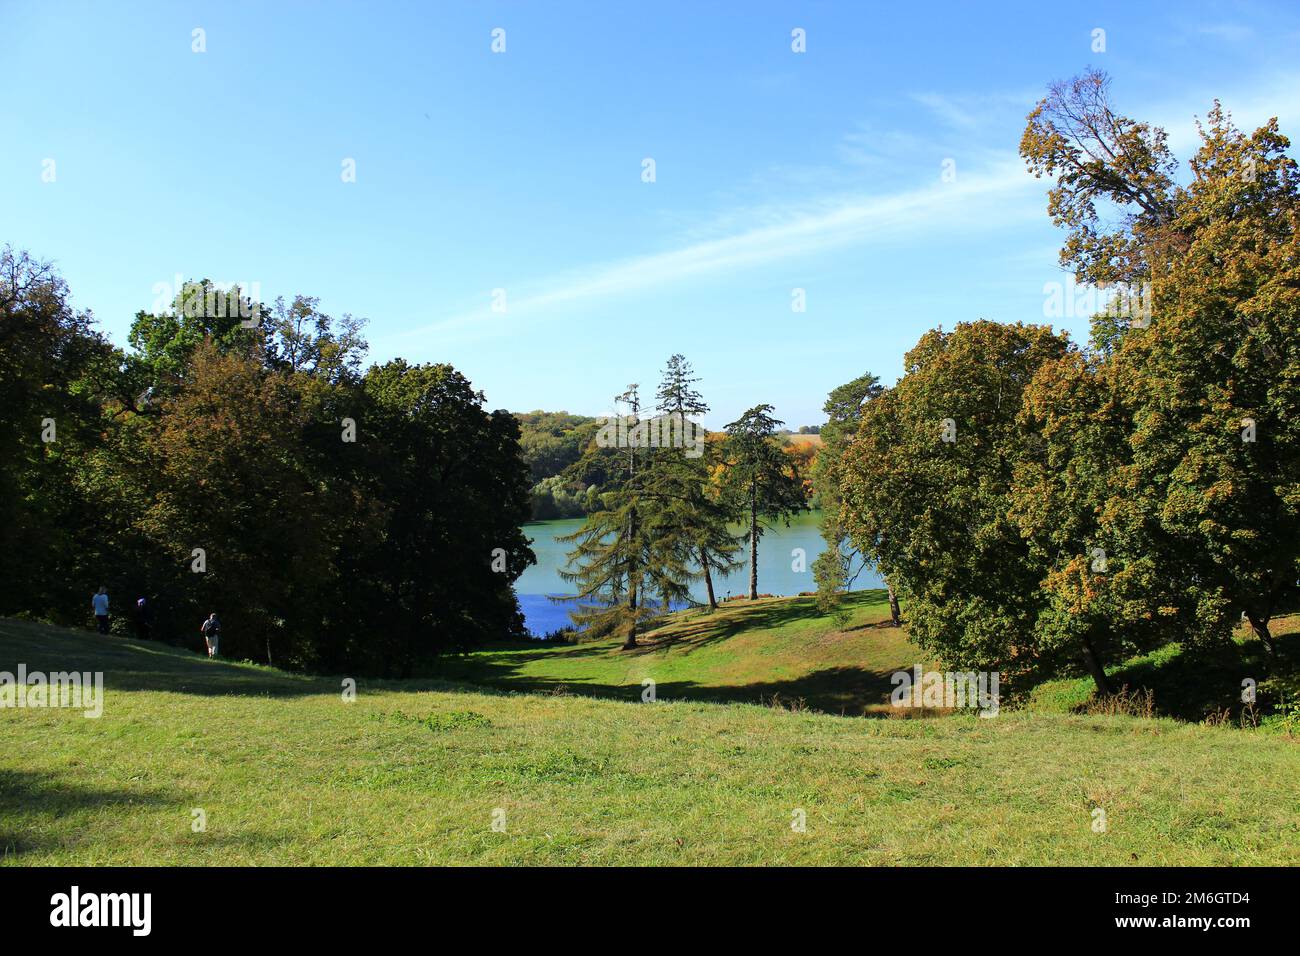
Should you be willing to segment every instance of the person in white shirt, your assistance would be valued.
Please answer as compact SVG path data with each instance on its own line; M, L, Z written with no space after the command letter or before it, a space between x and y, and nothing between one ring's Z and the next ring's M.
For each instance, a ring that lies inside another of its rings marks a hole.
M96 619L97 628L100 634L109 634L109 600L105 586L101 586L98 591L92 598L92 606Z

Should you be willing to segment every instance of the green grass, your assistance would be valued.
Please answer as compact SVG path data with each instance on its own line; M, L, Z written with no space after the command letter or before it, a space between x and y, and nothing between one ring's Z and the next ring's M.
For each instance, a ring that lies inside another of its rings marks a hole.
M1006 711L994 719L959 716L920 720L865 719L739 703L684 701L662 691L679 682L744 698L750 677L780 688L844 663L833 649L800 672L786 649L767 663L723 660L727 646L749 657L761 635L741 629L709 641L704 628L677 647L695 668L660 680L660 703L642 704L636 674L618 678L578 655L564 666L592 668L569 686L608 690L623 699L477 689L438 682L360 682L355 703L344 703L340 678L297 677L261 667L208 660L161 646L20 622L0 620L0 670L103 670L107 689L102 719L63 709L0 709L0 859L6 864L1142 864L1300 864L1300 745L1281 735L1152 719ZM897 631L866 628L845 639L870 643L881 657L862 669L873 674L899 652ZM760 615L795 644L800 618L757 606L727 613ZM655 667L687 667L668 650L643 655ZM1092 831L1094 807L1107 812L1107 832ZM549 677L497 675L555 689ZM206 831L192 832L192 810L206 812ZM806 812L806 833L790 829L795 810ZM505 833L491 828L495 810L504 811ZM815 624L803 633L814 642L824 629Z
M851 594L844 603L849 619L841 626L817 610L811 597L780 598L727 602L716 612L689 610L672 615L667 624L641 637L639 650L623 651L621 638L571 645L534 642L519 646L481 651L442 663L438 676L457 681L527 692L570 692L639 702L645 679L654 680L656 698L761 703L783 702L836 714L860 716L865 712L881 713L889 709L890 674L925 659L902 630L891 627L883 590Z
M1236 723L1260 721L1267 725L1279 723L1282 711L1290 711L1300 700L1300 614L1278 617L1270 624L1279 653L1277 659L1270 659L1246 625L1239 627L1230 644L1194 655L1186 654L1179 644L1170 644L1106 668L1113 688L1150 689L1157 714L1198 722L1208 719L1224 719ZM1087 677L1048 681L1028 690L1024 706L1037 711L1071 712L1086 708L1094 693L1094 681ZM1243 707L1242 692L1244 679L1255 680L1256 701L1254 707ZM1300 710L1290 722L1300 731Z

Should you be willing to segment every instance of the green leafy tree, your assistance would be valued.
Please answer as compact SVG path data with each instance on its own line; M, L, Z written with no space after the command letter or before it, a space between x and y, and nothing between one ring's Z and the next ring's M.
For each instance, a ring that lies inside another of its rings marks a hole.
M515 414L521 429L521 447L535 484L562 474L580 459L584 450L592 441L599 426L598 419L561 412L535 411Z
M371 653L391 672L403 677L440 652L466 650L485 641L523 637L523 621L511 586L535 559L521 525L529 516L528 471L520 453L518 421L506 411L484 411L483 397L463 375L447 364L411 365L399 359L369 369L362 382L369 412L358 421L366 437L356 450L368 458L367 473L374 475L378 499L384 504L383 531L376 548L357 556L365 580L373 583L373 598L367 599L367 639L378 645Z
M367 321L347 314L337 321L319 309L319 301L316 297L296 296L287 305L282 297L277 298L269 314L262 314L260 327L265 343L267 365L272 368L310 374L312 378L334 384L359 375L361 363L368 349L362 331Z
M160 396L184 380L193 353L206 342L222 354L237 354L263 362L267 341L260 328L266 311L261 302L254 302L238 287L224 290L205 279L186 283L176 292L170 309L155 313L140 311L136 316L129 333L129 344L135 352L129 361L139 367L136 373L144 385Z
M1017 420L1024 390L1042 364L1066 353L1067 339L1043 327L981 321L926 333L906 357L901 381L865 403L857 436L843 448L838 475L841 520L858 549L877 558L908 601L909 632L922 648L957 666L1020 672L1033 668L1036 658L1036 624L1042 600L1037 589L1045 571L1008 515L1012 500L1012 474L1015 463L1036 452L1036 439Z
M66 285L50 265L6 246L0 249L0 613L33 612L67 623L86 619L89 596L98 584L116 583L97 559L102 547L111 544L83 464L102 447L105 424L104 405L113 399L113 376L122 357L93 329L91 314L73 309Z
M823 443L812 470L813 481L822 511L820 529L826 546L812 565L817 587L817 601L820 610L829 611L838 606L840 596L868 564L879 565L879 557L862 553L855 548L842 519L838 470L845 447L853 440L861 421L864 406L883 391L876 376L866 373L831 391L823 407L829 421L819 429ZM900 626L900 611L894 590L886 575L893 626Z

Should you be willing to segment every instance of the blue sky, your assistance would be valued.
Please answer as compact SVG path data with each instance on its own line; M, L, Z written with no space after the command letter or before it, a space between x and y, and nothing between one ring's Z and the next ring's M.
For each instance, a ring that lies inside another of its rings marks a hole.
M839 3L255 3L81 4L0 0L0 54L8 88L0 103L0 240L57 262L75 296L117 343L173 276L258 284L262 297L317 295L324 310L368 317L372 360L451 361L487 394L489 407L602 413L630 381L651 390L666 356L680 350L696 365L716 428L762 401L793 426L818 421L827 390L869 369L893 383L908 349L927 328L979 318L1044 322L1044 283L1063 281L1043 193L1015 154L1027 112L1049 83L1094 65L1110 72L1121 110L1165 126L1181 159L1195 142L1193 121L1218 95L1244 126L1278 115L1284 133L1300 131L1300 6L1292 3L891 4ZM792 29L806 30L806 53L791 51ZM793 289L805 289L806 312L791 311ZM207 52L192 52L194 29L204 30ZM490 49L495 28L505 30L505 52ZM344 160L355 160L356 182L341 180ZM644 159L655 160L655 182L643 182ZM505 313L492 310L495 289L505 290ZM1096 28L1105 30L1105 52L1092 50ZM1056 322L1081 336L1087 320Z

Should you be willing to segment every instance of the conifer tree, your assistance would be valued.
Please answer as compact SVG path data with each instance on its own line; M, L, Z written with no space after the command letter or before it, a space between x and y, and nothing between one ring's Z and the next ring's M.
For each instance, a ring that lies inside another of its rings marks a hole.
M768 404L761 404L748 410L736 421L726 426L724 487L743 510L748 529L750 570L749 581L749 599L757 599L757 565L758 543L767 523L782 520L786 521L805 507L802 484L791 462L773 440L777 427L784 423L768 415L774 408Z

